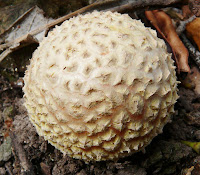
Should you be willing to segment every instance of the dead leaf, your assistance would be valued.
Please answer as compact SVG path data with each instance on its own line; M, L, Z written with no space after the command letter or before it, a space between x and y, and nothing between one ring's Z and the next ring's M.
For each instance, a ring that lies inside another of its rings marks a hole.
M191 22L186 25L186 27L187 35L194 40L194 41L197 45L200 52L200 18L197 18L195 19Z
M4 33L17 19L29 9L33 7L37 2L38 1L32 0L27 0L29 1L23 0L14 0L10 1L6 0L7 1L2 2L2 0L0 0L0 34Z
M146 11L145 14L147 18L152 24L156 29L169 44L171 46L173 54L177 63L178 71L186 72L190 72L190 68L188 64L188 58L189 54L188 51L182 42L177 34L175 29L172 23L172 21L171 19L165 12L157 10L152 10L154 11Z
M19 18L14 23L8 30L1 35L0 34L1 38L4 38L4 42L7 43L8 43L27 34L43 25L48 23L49 22L54 20L50 18L51 19L46 18L43 13L45 13L38 7L36 6L30 9L26 12ZM45 31L42 31L34 36L34 40L37 41L41 41L43 38L45 34Z
M10 28L7 29L4 33L0 35L1 39L0 43L1 42L6 43L0 45L0 50L5 50L1 53L0 58L0 62L10 53L20 48L32 43L37 43L41 41L44 37L46 33L46 30L42 30L34 35L30 35L31 32L53 21L53 19L44 17L43 12L41 9L36 6L35 6L26 12L12 24Z

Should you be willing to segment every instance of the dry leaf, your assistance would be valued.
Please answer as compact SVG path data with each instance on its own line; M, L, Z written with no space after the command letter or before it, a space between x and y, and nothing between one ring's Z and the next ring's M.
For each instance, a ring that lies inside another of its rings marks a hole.
M188 64L188 58L189 54L188 51L182 42L177 34L175 29L172 23L172 21L171 19L165 12L157 10L152 10L154 11L146 11L145 14L147 18L152 24L156 29L169 44L171 46L173 54L177 63L178 71L186 72L190 72L190 68Z
M45 35L46 34L46 30L42 30L36 34L34 36L29 34L42 26L43 26L47 24L51 21L53 21L53 19L49 19L45 17L44 18L43 12L41 9L36 6L30 9L19 18L14 23L11 28L7 29L4 33L0 35L1 40L0 42L4 42L5 44L0 45L0 50L2 50L6 49L5 51L1 53L0 58L0 62L10 53L13 51L32 43L37 43L41 41Z
M15 0L9 1L11 0L0 0L0 34L4 33L15 21L29 9L33 7L37 2L34 0ZM5 2L2 2L3 1Z
M200 18L197 18L195 19L191 22L186 25L186 27L187 35L194 40L194 41L197 45L200 52Z
M39 7L35 6L29 10L15 22L13 26L1 35L1 38L4 38L4 42L8 43L27 34L43 25L49 23L47 22L53 21L53 19L49 19L45 17L44 18L43 12ZM37 41L41 41L43 38L45 34L45 31L43 31L34 36L34 39Z

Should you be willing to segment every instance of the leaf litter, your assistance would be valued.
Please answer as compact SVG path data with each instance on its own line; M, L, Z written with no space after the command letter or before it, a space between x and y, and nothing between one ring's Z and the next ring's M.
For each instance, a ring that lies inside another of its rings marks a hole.
M152 11L146 11L145 14L147 18L156 29L169 44L170 45L174 56L177 64L178 69L179 73L181 71L186 72L190 72L190 68L188 64L188 58L189 54L187 49L182 42L177 34L172 22L171 18L163 11L159 10L154 10Z

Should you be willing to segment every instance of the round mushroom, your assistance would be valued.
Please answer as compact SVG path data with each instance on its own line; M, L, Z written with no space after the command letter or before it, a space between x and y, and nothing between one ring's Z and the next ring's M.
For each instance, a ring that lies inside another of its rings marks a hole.
M50 143L62 152L74 158L81 159L88 161L98 161L116 159L129 155L142 149L149 144L154 137L162 132L163 127L170 119L170 115L174 113L174 105L178 97L177 92L177 83L174 62L168 52L164 41L158 38L155 31L144 26L141 21L135 20L125 14L114 13L110 12L100 12L94 11L94 12L72 18L66 21L61 25L56 27L53 31L49 32L48 37L44 38L37 49L34 53L25 75L24 79L25 85L23 89L24 93L25 103L31 121L36 128L39 135L44 137Z

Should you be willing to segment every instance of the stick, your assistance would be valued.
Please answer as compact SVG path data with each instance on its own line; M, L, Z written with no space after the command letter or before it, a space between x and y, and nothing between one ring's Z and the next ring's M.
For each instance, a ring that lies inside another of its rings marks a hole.
M166 6L176 3L181 2L181 0L122 0L124 1L120 1L119 5L116 5L108 9L109 10L113 12L118 11L118 12L122 12L126 10L129 10L137 8L144 7L142 8L149 6L154 6L158 5L162 6Z
M187 38L185 35L185 34L182 33L180 36L183 42L188 49L189 52L191 57L197 65L200 70L200 53L191 43Z
M9 54L13 51L9 48L4 51L3 52L2 54L1 52L0 58L0 62Z
M7 162L5 165L6 171L7 171L9 175L13 175L12 171L9 164Z
M180 25L177 27L176 31L179 36L185 29L187 24L194 20L196 17L194 14L193 16L192 16L188 19L184 21L180 21Z
M35 6L31 8L23 14L13 23L1 34L0 35L1 38L2 36L3 35L7 32L12 29L12 27L22 20L25 16L31 12L35 7Z

